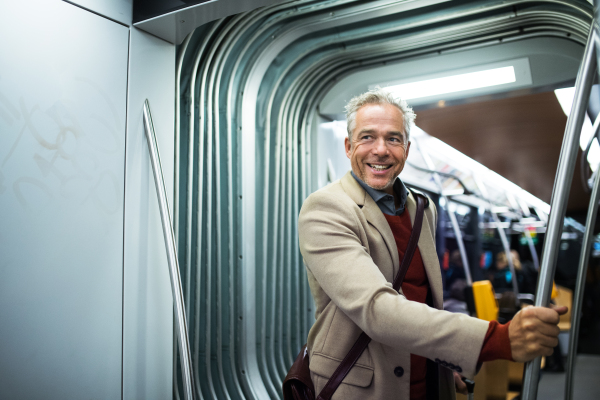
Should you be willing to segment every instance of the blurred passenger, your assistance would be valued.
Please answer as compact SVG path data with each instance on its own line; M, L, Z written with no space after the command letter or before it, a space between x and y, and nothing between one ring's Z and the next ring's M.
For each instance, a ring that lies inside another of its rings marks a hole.
M528 261L521 264L519 253L515 250L511 250L511 256L516 275L517 285L520 293L528 293L535 294L536 289L537 273L532 263ZM508 264L508 260L505 252L499 252L496 258L496 267L490 279L496 292L500 293L513 290L513 285L512 281L513 277Z
M443 306L444 310L455 313L460 313L464 314L469 315L467 304L465 300L465 290L468 285L465 279L455 279L452 284L449 288L449 297L444 300Z
M533 262L529 260L524 261L520 262L521 268L515 272L517 272L517 281L520 293L536 294L538 272L535 268ZM512 250L516 255L517 260L519 259L519 255L516 251Z
M458 280L465 280L465 273L461 255L459 250L457 249L450 254L449 261L449 266L446 272L446 287L451 288L454 282Z
M493 270L490 280L495 291L499 293L506 291L509 291L513 289L513 282L512 284L513 277L509 267L507 256L505 252L499 252L496 257L496 261L495 270ZM513 266L515 267L515 271L521 268L520 261L517 264L517 260L513 255Z

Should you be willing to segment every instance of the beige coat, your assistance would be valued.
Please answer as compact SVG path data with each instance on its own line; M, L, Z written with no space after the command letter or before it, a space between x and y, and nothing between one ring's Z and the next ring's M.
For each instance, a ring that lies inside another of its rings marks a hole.
M410 383L410 353L438 361L441 399L455 399L455 392L451 368L460 372L467 377L473 377L476 372L476 364L489 323L463 315L442 311L442 281L434 241L437 216L433 203L426 210L418 245L432 292L434 308L408 300L392 288L392 282L399 266L399 257L395 241L386 219L375 202L348 172L343 178L314 193L304 202L299 218L299 239L316 308L316 321L309 333L308 342L311 376L318 394L363 330L372 338L371 343L335 393L332 399L409 399ZM417 204L411 193L407 200L407 209L413 222ZM399 366L404 370L402 376L398 377Z

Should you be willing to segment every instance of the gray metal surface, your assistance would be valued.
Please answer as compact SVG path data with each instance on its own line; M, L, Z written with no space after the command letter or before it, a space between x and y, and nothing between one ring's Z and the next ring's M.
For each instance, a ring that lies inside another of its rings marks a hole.
M303 200L318 187L313 155L317 155L314 125L320 102L337 81L353 73L400 60L426 56L434 58L441 52L537 37L558 37L584 44L592 11L580 2L489 1L469 4L385 0L366 2L348 0L326 1L304 0L260 9L204 25L192 33L185 48L180 47L181 71L177 84L180 95L179 119L180 191L179 230L184 248L180 248L195 371L199 396L209 398L279 398L281 381L306 338L313 321L314 308L297 244L297 216ZM405 12L436 3L439 7L411 14Z
M579 74L577 78L575 95L571 112L568 118L554 186L552 195L551 208L546 233L538 282L535 306L547 306L549 301L553 282L568 197L575 167L581 129L591 89L596 73L596 66L595 41L598 35L595 30L591 28ZM541 357L525 364L522 395L524 400L535 400L537 396Z
M144 126L153 173L160 213L164 239L167 255L169 274L172 289L177 335L177 340L179 344L179 355L181 359L181 367L185 400L194 400L192 366L187 326L181 282L179 266L177 258L176 245L167 198L159 152L149 103L147 99L143 106Z
M571 326L569 338L568 356L567 361L565 391L565 400L571 400L573 396L574 389L573 385L574 379L575 363L577 356L577 349L581 316L582 305L588 266L594 238L594 228L596 221L598 210L598 206L600 199L600 174L596 174L591 195L586 221L586 229L583 239L576 281L576 286L573 294ZM594 125L597 130L600 125L596 123Z
M129 30L123 26L62 1L28 0L0 4L0 88L0 399L75 399L88 398L121 399L122 346L125 154L128 43Z
M123 261L123 312L122 395L124 399L139 399L156 400L171 399L173 391L173 357L177 357L177 342L174 327L173 297L171 287L161 221L153 175L144 130L142 105L147 98L159 112L153 119L158 145L161 151L161 159L168 201L172 205L174 182L173 178L174 144L173 136L174 114L172 95L175 91L174 83L176 47L133 27L130 31L130 51L129 55L127 133L125 145L125 231Z
M63 0L69 3L79 6L84 9L120 23L129 27L132 23L133 0Z

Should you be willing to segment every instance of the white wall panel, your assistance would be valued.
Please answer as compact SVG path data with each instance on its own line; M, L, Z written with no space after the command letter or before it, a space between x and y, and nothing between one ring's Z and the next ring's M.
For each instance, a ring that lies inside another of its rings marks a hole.
M127 25L131 25L132 21L133 4L133 0L66 0L69 2L75 4L109 18Z
M123 212L124 158L128 46L129 29L62 1L27 0L0 3L0 100L0 399L42 399L121 398Z
M169 399L172 395L173 306L166 254L155 188L143 125L142 109L144 100L148 98L150 102L170 205L172 210L174 147L174 116L175 50L174 46L134 28L131 32L127 135L125 210L124 298L123 399Z

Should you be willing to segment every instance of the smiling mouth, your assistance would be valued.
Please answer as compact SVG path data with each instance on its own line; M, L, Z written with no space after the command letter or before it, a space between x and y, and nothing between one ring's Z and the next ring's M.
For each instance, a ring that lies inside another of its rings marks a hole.
M391 168L391 164L387 165L367 164L367 165L376 171L383 171L388 169Z

